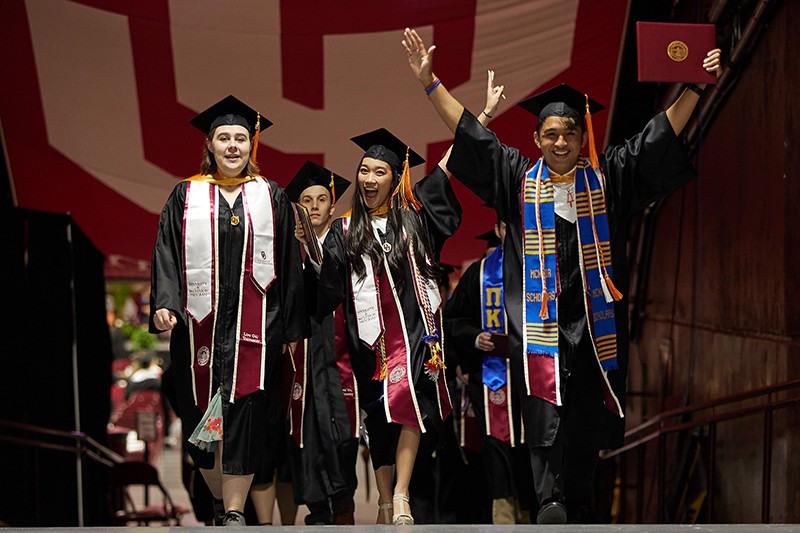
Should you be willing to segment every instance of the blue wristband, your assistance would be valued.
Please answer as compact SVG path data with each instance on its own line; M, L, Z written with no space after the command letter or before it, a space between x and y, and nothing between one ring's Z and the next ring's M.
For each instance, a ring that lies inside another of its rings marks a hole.
M426 96L430 96L435 89L440 85L441 81L441 80L437 78L429 87L425 89Z

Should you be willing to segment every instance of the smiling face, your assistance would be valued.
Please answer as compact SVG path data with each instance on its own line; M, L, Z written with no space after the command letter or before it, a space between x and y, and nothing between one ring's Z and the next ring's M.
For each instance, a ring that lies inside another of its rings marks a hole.
M331 217L334 211L334 207L331 203L331 198L329 190L325 187L320 185L313 185L303 190L299 198L299 203L307 208L315 232L319 235L325 231L330 224Z
M585 145L587 138L586 132L571 120L556 116L548 116L533 135L537 146L541 149L545 162L549 168L560 174L565 174L574 168L580 157L580 150Z
M385 204L388 200L391 190L393 174L391 167L388 163L380 160L364 157L358 170L358 186L361 194L368 209L373 209Z
M251 149L249 132L245 127L237 125L221 125L215 129L211 138L206 141L208 150L214 157L218 172L225 177L236 177L241 176L248 164Z

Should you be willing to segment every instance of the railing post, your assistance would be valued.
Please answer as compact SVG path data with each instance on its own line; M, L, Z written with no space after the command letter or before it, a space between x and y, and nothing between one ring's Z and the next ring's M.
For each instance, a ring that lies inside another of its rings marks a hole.
M645 482L644 467L646 456L646 446L643 445L638 447L638 461L636 474L637 478L636 483L637 487L636 494L636 523L639 524L643 523L643 514Z
M661 432L658 437L657 464L657 517L658 523L664 523L664 480L666 472L666 436Z
M765 410L764 431L763 462L762 485L762 523L769 523L771 500L771 463L772 441L773 409L769 407Z
M709 466L707 475L708 477L707 481L708 491L707 497L708 499L708 523L714 523L714 505L715 483L716 451L716 443L717 423L712 421L709 425L709 444L710 448L709 453Z

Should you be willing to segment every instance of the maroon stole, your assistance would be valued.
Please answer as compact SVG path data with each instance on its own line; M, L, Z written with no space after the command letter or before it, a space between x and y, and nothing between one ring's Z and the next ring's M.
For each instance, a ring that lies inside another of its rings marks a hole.
M402 310L398 304L396 292L391 288L394 284L390 282L387 264L378 277L378 290L384 326L383 340L386 356L387 375L383 381L385 415L389 421L424 431L424 427L415 392L411 367L412 363L404 317Z
M275 278L275 240L274 217L271 188L265 179L259 178L243 184L241 192L245 214L244 220L236 223L245 223L245 238L241 277L238 281L240 294L237 318L237 336L234 349L234 363L230 402L264 388L266 291ZM183 226L183 270L186 289L184 295L186 310L190 317L189 332L194 399L198 407L205 411L213 394L211 374L214 357L214 335L217 316L216 309L219 287L218 256L218 226L217 185L202 181L188 181Z
M459 412L459 444L462 449L478 453L483 452L483 447L481 441L480 431L473 405L467 393L467 384L460 384L460 398L461 404Z
M290 359L292 363L293 375L290 394L288 411L289 433L301 449L303 446L303 422L306 396L307 364L308 339L303 339L303 341L298 343L297 348L291 356Z
M384 257L384 265L379 275L375 275L375 269L370 258L364 255L363 259L366 269L366 278L359 283L351 271L351 288L360 340L376 353L376 372L375 379L383 381L383 400L386 420L426 432L424 426L416 395L413 379L410 344L404 314L399 297L395 290L388 263ZM434 378L437 384L437 402L440 416L443 420L452 410L443 372L439 372ZM440 332L441 308L435 310L437 327ZM424 320L422 306L418 305L420 320ZM346 233L349 219L345 218L343 228ZM385 358L385 372L382 370ZM419 379L425 379L424 373Z

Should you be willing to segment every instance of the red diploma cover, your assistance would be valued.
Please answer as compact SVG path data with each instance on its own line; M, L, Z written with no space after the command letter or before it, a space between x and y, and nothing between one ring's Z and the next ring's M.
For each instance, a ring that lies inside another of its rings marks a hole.
M493 355L506 358L506 359L510 358L510 351L509 346L508 335L506 334L494 332L495 333L491 333L491 342L494 344L495 348L491 353Z
M716 47L715 25L711 24L693 24L637 22L638 81L681 82L691 82L715 84L717 80L715 74L707 71L702 66L703 60L708 52Z

